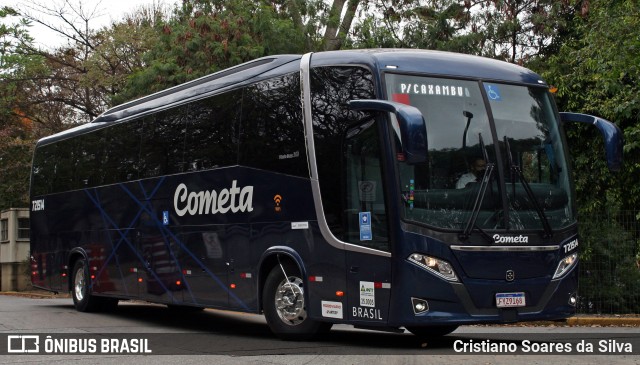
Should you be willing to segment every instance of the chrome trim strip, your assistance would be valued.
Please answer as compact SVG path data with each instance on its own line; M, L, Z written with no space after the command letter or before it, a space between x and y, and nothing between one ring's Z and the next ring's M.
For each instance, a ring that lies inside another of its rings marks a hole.
M467 246L453 245L449 247L453 250L460 251L487 251L492 252L507 251L511 252L520 251L555 251L560 249L560 245L539 246Z
M312 53L307 53L302 56L300 66L300 73L302 100L303 116L303 120L305 136L305 140L307 148L310 175L311 181L317 181L318 178L316 162L315 149L313 134L312 115L310 89L310 62ZM314 190L314 198L316 197Z
M317 219L321 234L326 241L333 247L343 250L368 254L386 257L391 257L391 253L360 246L341 241L333 235L326 221L321 198L320 191L313 133L310 81L310 64L312 52L302 55L300 66L300 73L302 100L303 118L309 164L310 178Z

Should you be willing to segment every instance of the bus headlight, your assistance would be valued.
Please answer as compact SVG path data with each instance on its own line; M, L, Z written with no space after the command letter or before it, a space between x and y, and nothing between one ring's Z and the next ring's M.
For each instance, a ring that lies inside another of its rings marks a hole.
M578 254L579 253L575 252L561 260L557 268L553 277L553 279L556 279L562 276L576 264L578 258Z
M436 258L428 256L415 253L410 255L408 259L411 262L420 266L421 267L446 280L449 281L457 282L458 280L457 276L454 271L450 263L446 261Z

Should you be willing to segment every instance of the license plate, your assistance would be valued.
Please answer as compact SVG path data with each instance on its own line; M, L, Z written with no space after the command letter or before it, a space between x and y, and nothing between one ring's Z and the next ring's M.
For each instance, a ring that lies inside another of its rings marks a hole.
M496 293L496 304L498 308L519 307L526 306L525 293L521 292L515 293Z

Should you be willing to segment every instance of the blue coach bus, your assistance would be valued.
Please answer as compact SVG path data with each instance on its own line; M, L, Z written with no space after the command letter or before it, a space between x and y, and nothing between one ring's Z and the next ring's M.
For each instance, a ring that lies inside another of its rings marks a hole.
M71 292L76 309L83 312L114 308L122 299L138 299L180 308L217 308L264 314L272 331L284 339L306 339L338 322L379 330L403 330L426 336L445 335L463 324L494 323L562 319L576 313L578 244L575 201L562 122L574 121L594 124L605 136L606 158L612 171L621 167L623 138L615 125L593 116L557 112L547 84L535 73L516 65L473 56L421 50L363 50L275 56L258 59L110 109L89 123L40 140L35 149L31 181L31 245L33 286L53 291Z

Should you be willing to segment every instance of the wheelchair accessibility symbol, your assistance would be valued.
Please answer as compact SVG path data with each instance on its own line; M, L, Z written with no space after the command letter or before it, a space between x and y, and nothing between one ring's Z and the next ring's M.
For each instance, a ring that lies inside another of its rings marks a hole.
M484 86L488 97L491 101L500 101L502 100L501 96L500 91L497 85L487 84L485 84Z

